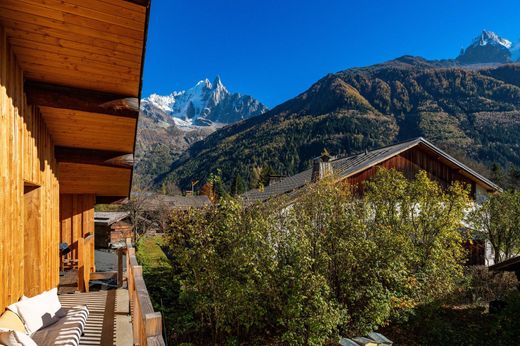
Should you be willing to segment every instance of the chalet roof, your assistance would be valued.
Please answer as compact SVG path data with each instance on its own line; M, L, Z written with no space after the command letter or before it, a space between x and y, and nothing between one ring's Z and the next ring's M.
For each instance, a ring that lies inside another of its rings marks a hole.
M490 270L499 271L520 271L520 256L517 256L495 264L489 267Z
M331 161L334 174L340 179L344 179L378 164L390 158L417 146L421 146L431 151L452 165L456 166L470 179L477 181L491 191L499 191L500 187L491 181L465 165L423 138L421 137L412 140L343 158L339 158ZM293 176L288 177L266 187L262 191L258 189L254 189L247 192L242 195L245 200L251 203L265 200L279 195L291 193L301 188L311 182L312 173L312 169L308 169Z
M154 194L144 202L146 209L154 210L163 207L174 209L180 209L180 210L192 208L202 208L211 204L211 202L206 195L188 196L181 196L177 195L175 196Z
M109 226L126 218L129 216L129 212L95 212L94 218L95 220L95 225Z

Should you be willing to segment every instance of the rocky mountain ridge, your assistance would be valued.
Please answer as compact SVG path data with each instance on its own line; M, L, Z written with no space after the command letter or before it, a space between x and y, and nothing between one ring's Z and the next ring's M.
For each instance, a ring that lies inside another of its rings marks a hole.
M494 163L502 165L520 165L520 63L494 66L467 67L449 62L431 62L419 57L406 56L385 63L367 67L350 69L325 76L310 87L307 91L263 114L223 128L191 146L180 158L173 163L169 172L159 177L157 181L174 181L181 186L187 185L192 179L204 181L210 173L220 170L224 181L229 184L239 174L245 181L251 181L254 167L268 167L277 174L291 175L309 167L312 158L318 156L325 147L333 154L351 154L420 136L425 137L461 160L488 166Z
M230 93L217 75L213 84L207 79L200 81L193 87L185 91L173 92L169 95L163 96L153 94L141 101L141 114L138 127L136 150L136 174L145 181L151 181L158 175L167 171L172 163L195 142L202 140L218 129L226 125L261 114L267 110L266 106L250 96L237 93Z
M515 61L520 61L520 41L513 44L510 40L503 38L491 31L484 30L479 36L475 38L471 44L466 48L462 49L456 61L462 64L485 64L508 63Z

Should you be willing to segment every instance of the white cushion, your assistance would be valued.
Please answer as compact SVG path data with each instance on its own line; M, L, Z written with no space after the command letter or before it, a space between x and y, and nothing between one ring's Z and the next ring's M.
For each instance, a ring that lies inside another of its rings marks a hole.
M14 304L18 314L25 324L27 331L31 334L40 329L55 323L62 316L61 304L57 296L57 289L53 289L51 290L30 298L22 300L15 304Z
M0 331L0 344L11 346L37 346L37 344L32 340L30 336L29 336L24 333L16 331Z
M14 303L8 306L7 309L15 313L19 316L18 310L17 306L18 302L16 303ZM22 295L22 296L19 300L19 302L23 300L27 299L29 298L24 295Z

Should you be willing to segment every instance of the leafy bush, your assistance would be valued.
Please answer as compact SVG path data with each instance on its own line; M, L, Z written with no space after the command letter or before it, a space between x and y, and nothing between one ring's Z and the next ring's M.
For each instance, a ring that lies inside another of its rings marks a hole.
M496 314L487 313L485 307L472 305L460 306L448 306L435 303L419 306L406 322L395 322L381 331L388 337L396 344L413 346L418 345L460 345L469 346L492 345L496 346L520 344L520 323L518 318L520 311L520 297L516 291L507 297L505 308Z
M464 293L458 296L467 299L466 303L486 303L495 300L502 300L517 289L518 282L514 272L493 272L484 266L473 266L467 268L465 277L467 281L466 287L462 287Z
M474 228L483 232L485 237L493 247L495 264L510 258L520 251L520 190L512 190L493 195L480 206L471 213L470 220L472 221Z
M358 335L387 324L390 319L406 317L411 308L440 298L452 291L462 275L462 239L458 229L469 201L468 191L458 184L444 190L421 171L413 182L406 179L400 172L381 170L372 182L365 184L363 198L354 194L349 186L337 183L331 178L305 189L291 199L281 198L263 204L246 207L240 200L225 197L217 204L202 211L194 210L174 214L167 238L172 264L174 286L180 290L174 305L183 307L176 309L173 328L178 334L178 342L233 344L260 344L321 345L339 335Z

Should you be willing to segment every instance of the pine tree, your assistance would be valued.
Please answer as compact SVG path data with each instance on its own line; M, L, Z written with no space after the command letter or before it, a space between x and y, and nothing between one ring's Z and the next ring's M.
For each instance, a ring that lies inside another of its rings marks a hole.
M234 196L240 195L246 191L246 185L240 174L236 174L233 179L231 187L231 194Z
M268 186L270 181L270 177L275 174L275 173L271 166L269 165L267 165L262 168L260 176L260 183L264 186Z
M250 187L251 189L255 189L260 187L261 181L262 168L257 166L253 166L251 174Z

